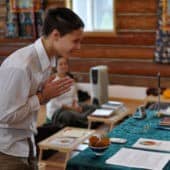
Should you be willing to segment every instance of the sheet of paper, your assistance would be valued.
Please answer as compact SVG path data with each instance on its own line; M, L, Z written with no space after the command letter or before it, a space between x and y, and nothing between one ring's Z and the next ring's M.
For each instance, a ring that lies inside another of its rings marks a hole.
M86 144L81 144L74 150L81 151L82 151L86 149L87 147L88 149L88 145Z
M119 151L107 160L106 161L107 164L110 164L124 166L128 167L139 168L155 170L162 170L163 168L166 164L170 158L170 154L164 153L152 152L140 150L127 148L121 148Z
M143 138L139 138L135 144L134 143L133 147L147 149L152 150L165 151L169 151L170 153L170 141L159 140L151 139Z
M113 101L109 101L101 105L101 108L106 109L118 110L119 109L125 105L121 102Z
M113 114L114 110L106 109L97 109L90 115L95 116L101 116L105 117L110 116Z
M53 146L54 145L62 147L67 147L71 145L72 145L75 140L75 138L65 137L59 137L55 139L54 139L50 142Z
M89 133L89 132L86 131L82 129L76 129L68 128L70 129L66 129L62 134L62 136L68 137L72 137L75 138L73 137L77 138L81 137Z
M161 113L161 115L170 116L170 107L166 108L168 109L160 109L159 113Z

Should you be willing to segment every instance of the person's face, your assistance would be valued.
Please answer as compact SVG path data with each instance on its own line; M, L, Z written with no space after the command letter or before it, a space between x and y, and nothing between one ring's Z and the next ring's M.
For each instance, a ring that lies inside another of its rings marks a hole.
M68 69L69 65L68 67L68 62L66 58L62 57L63 58L59 58L57 61L57 72L60 74L66 74L67 73L69 68Z
M63 36L59 36L57 40L54 42L53 47L55 49L56 53L56 55L60 55L62 56L69 57L73 51L80 49L80 45L81 41L83 38L83 29L81 28L82 29L74 30L74 31Z

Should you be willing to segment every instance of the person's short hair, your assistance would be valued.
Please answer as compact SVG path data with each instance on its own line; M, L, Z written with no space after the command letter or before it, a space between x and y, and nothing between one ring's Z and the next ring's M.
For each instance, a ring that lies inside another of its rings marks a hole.
M75 30L82 28L84 28L84 24L80 17L71 10L67 8L52 8L47 11L46 17L45 17L43 26L42 30L42 34L45 36L47 36L55 29L59 32L61 36L63 36L68 33L70 33Z

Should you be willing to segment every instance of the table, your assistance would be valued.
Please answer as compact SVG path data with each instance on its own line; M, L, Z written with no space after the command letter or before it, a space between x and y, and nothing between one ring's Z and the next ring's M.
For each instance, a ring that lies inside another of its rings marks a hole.
M109 148L105 153L105 154L99 157L96 157L89 148L83 151L79 154L68 161L66 170L130 170L139 169L137 168L131 168L114 165L105 164L105 161L114 154L122 147L131 147L138 139L142 137L144 138L159 139L166 140L170 140L170 131L168 131L156 129L156 127L159 121L159 119L156 115L155 111L147 110L147 118L140 120L135 119L131 117L126 120L118 126L111 131L108 135L110 137L116 137L125 138L129 141L128 142L124 144L112 144ZM165 170L169 170L170 168L170 164L168 163L164 169Z
M127 108L124 107L118 111L110 117L102 117L92 116L90 115L86 118L88 118L88 129L90 129L93 122L101 122L107 124L109 127L109 131L111 131L112 130L114 125L120 121L122 120L129 115L129 112Z
M46 165L50 165L58 167L63 167L65 168L67 162L71 155L71 152L77 148L81 143L94 133L95 133L95 130L91 130L79 128L71 127L66 127L53 135L42 141L38 144L40 149L39 160L40 164L42 162L48 164ZM61 154L61 152L66 154L65 158L64 163L55 161L43 160L42 159L43 151L49 149L60 152Z
M144 103L153 102L158 102L158 96L157 96L149 95L151 96L146 96L144 100ZM166 103L170 103L170 99L168 98L163 97L165 96L160 95L160 102Z

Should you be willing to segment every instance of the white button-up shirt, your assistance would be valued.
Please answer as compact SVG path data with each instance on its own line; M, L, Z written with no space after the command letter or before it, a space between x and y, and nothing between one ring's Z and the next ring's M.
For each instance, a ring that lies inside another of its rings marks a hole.
M34 143L33 136L36 131L37 114L40 107L38 98L36 94L38 89L48 77L50 75L52 63L54 64L55 57L50 61L43 46L41 38L34 43L28 46L20 49L15 52L8 57L2 64L0 68L0 152L11 155L22 157L28 157L29 152L29 148L27 140L28 137L32 138L32 140ZM35 145L34 150L35 152Z

